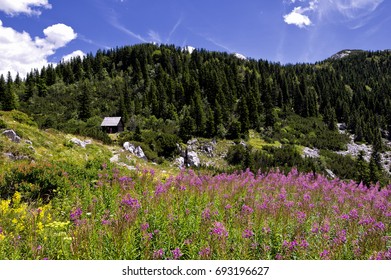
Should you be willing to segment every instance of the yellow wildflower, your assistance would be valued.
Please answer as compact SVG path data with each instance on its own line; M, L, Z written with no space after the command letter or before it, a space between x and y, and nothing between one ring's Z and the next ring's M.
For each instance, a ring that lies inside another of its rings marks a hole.
M4 240L5 239L5 235L2 233L0 233L0 241Z
M9 212L9 208L10 200L1 200L0 203L0 210L3 215L7 214Z
M42 232L42 231L44 227L42 223L43 222L38 222L37 225L37 231L38 233Z
M18 205L20 203L21 199L21 194L17 191L16 191L13 196L12 199L13 204Z

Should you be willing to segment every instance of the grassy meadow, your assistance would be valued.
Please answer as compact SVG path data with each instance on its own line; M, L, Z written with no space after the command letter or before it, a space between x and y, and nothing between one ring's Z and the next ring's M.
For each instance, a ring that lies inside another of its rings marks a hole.
M367 187L338 179L330 180L320 175L302 174L293 169L289 174L283 174L277 170L264 174L255 174L248 171L229 174L212 175L200 170L180 170L169 167L165 168L134 159L135 170L129 170L110 162L111 150L116 148L94 143L84 149L69 143L69 136L53 131L39 131L31 122L15 119L20 113L0 113L5 128L12 128L23 138L20 144L11 143L5 136L0 136L0 259L62 259L113 260L128 259L136 260L163 259L221 260L232 259L298 259L302 260L323 259L391 259L391 187ZM28 159L12 161L3 154L12 151L21 155L26 155ZM32 141L35 152L25 147L25 140Z

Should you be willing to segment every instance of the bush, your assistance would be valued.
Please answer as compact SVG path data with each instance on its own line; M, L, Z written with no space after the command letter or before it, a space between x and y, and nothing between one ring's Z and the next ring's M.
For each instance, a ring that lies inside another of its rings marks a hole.
M244 146L240 144L236 144L238 145L231 146L228 151L227 154L226 159L229 164L234 165L242 165L248 155L248 152Z
M23 197L33 200L42 199L46 201L50 200L54 195L55 191L60 188L65 188L67 184L67 178L63 176L63 172L57 165L49 163L25 163L13 168L6 175L3 182L1 182L0 193L1 198L7 198L12 196L17 191L23 194Z

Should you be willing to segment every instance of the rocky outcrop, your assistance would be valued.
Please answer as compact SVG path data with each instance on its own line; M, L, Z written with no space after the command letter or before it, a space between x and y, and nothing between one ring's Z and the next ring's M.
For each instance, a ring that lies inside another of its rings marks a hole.
M10 140L15 143L20 143L21 139L22 138L18 136L14 130L5 130L2 134L4 135Z
M86 148L86 145L92 144L92 141L91 140L87 140L83 141L77 138L73 138L69 141L72 142L74 144L79 146L83 148Z
M313 149L312 149L308 147L304 147L303 151L303 155L301 156L305 157L314 158L319 158L320 154L319 156L319 150L315 148Z
M18 155L11 153L4 153L4 156L8 157L9 159L14 161L18 160L22 160L29 159L29 157L25 155Z
M127 151L133 154L139 158L146 160L147 160L147 156L146 158L145 154L140 146L137 146L137 147L132 144L128 142L126 142L123 144L123 148Z

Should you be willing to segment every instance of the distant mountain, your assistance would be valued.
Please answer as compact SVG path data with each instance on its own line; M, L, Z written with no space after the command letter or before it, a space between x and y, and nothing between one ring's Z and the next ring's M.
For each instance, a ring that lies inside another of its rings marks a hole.
M183 49L183 51L187 52L191 54L192 54L192 52L197 48L190 46L185 46Z
M347 49L340 51L337 53L331 56L330 59L339 59L349 56L353 54L356 54L364 52L363 50L356 50Z
M243 60L247 60L247 57L239 53L234 53L234 56L238 58Z

